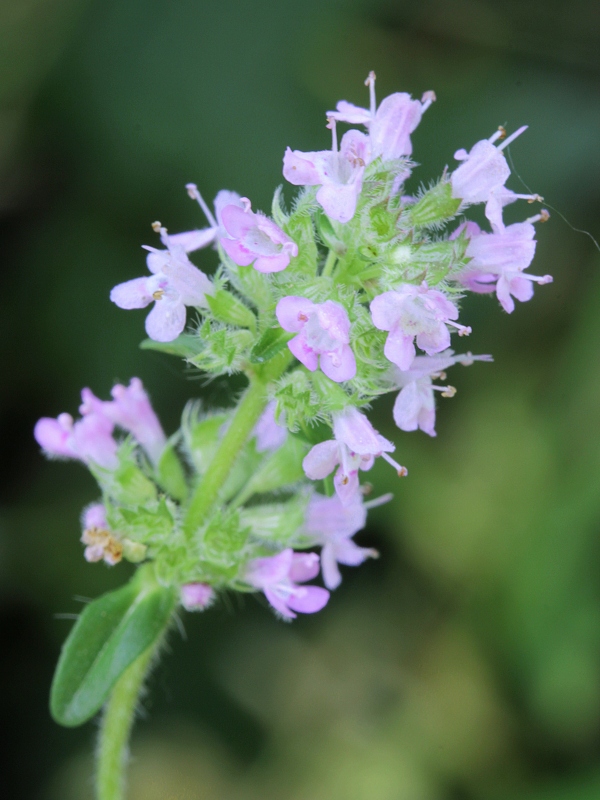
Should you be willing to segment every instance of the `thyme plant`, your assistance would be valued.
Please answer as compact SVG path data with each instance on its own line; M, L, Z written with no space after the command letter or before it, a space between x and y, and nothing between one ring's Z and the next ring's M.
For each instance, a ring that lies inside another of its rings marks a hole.
M206 218L207 227L172 235L158 222L152 224L162 247L146 246L148 275L117 285L110 299L124 310L154 305L146 319L145 347L173 354L210 377L243 373L249 384L234 407L208 408L192 399L183 411L180 430L167 437L138 378L113 388L111 400L102 400L84 388L78 421L65 413L38 421L34 434L46 455L81 460L96 478L101 496L82 515L84 558L116 567L123 559L140 565L129 583L87 604L63 647L51 692L51 713L61 725L79 726L103 708L96 781L98 800L122 799L129 736L139 692L177 610L204 611L222 592L262 592L281 620L323 610L341 581L340 565L356 567L377 552L356 544L353 537L364 527L368 510L390 497L369 498L360 478L380 456L402 477L408 470L395 459L396 445L377 432L367 417L370 404L384 393L397 392L392 415L398 429L435 435L435 392L449 398L456 390L445 381L448 368L492 357L452 351L450 335L467 336L472 329L458 321L460 300L467 291L495 294L506 313L532 297L534 284L552 280L527 273L535 252L535 224L549 218L545 209L516 224L504 225L503 207L518 200L541 202L540 196L516 194L505 185L510 173L503 149L525 131L525 126L508 136L504 129L453 155L459 164L426 189L408 195L405 186L413 171L411 135L436 97L429 91L419 101L397 92L376 105L374 73L368 76L369 108L360 108L342 100L327 116L332 148L314 153L287 149L283 161L283 178L300 189L290 210L284 207L280 187L274 194L270 217L252 209L251 202L232 191L219 191L211 210L194 183L185 187ZM189 253L212 246L219 265L211 278L192 264ZM464 217L471 205L484 204L489 231ZM352 126L337 142L339 123Z

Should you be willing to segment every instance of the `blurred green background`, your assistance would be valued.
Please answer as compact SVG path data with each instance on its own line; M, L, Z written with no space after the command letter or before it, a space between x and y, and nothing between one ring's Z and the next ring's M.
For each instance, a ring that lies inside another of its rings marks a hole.
M83 601L125 581L128 568L85 564L79 539L79 509L97 496L94 482L78 464L45 462L30 434L37 417L75 410L82 385L106 397L113 383L140 375L170 433L189 395L220 404L231 392L222 380L206 384L169 357L138 350L145 312L122 312L107 300L112 285L144 273L143 243L155 243L149 224L157 218L174 231L204 224L183 185L194 180L208 198L225 186L252 198L254 206L268 211L286 145L306 151L328 146L323 113L341 98L364 104L366 73L377 71L379 92L436 90L438 98L412 139L419 168L412 187L439 174L456 150L491 134L498 124L531 126L512 148L515 170L508 186L523 192L517 173L576 227L600 235L600 7L595 0L486 0L4 0L0 5L0 223L2 227L2 471L0 520L1 776L12 800L84 800L91 796L91 754L97 725L62 730L49 719L46 696L59 649ZM383 557L345 575L325 612L285 626L254 598L231 598L206 613L183 618L187 640L174 630L134 733L130 800L597 800L600 792L600 255L591 240L554 214L540 232L533 272L556 276L510 317L488 296L465 301L461 319L475 328L468 348L495 356L495 363L453 368L458 397L440 403L437 439L396 431L390 423L392 398L375 406L372 421L395 442L411 477L399 483L388 467L371 473L378 492L395 491L395 502L374 512L358 543L378 547ZM523 204L508 210L511 222L531 212ZM214 253L204 252L198 263L213 270Z

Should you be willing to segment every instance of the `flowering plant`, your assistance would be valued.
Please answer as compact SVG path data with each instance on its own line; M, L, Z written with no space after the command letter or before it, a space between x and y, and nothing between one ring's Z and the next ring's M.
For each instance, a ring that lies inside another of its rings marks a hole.
M162 248L146 247L149 275L117 285L110 297L122 309L153 307L147 317L145 347L176 355L210 376L245 373L249 385L234 408L206 409L192 400L184 410L180 430L167 438L139 379L115 387L108 402L84 388L77 422L68 414L38 420L34 436L47 455L83 460L99 484L101 495L82 514L84 558L114 566L124 559L140 565L130 583L87 604L63 647L51 693L51 710L58 723L79 726L105 706L98 750L97 792L100 800L120 799L127 742L139 690L178 608L203 611L225 591L260 592L282 620L322 610L342 580L339 565L357 566L378 553L352 539L364 527L368 509L390 498L369 499L359 476L381 456L402 477L408 472L392 455L397 446L374 429L365 412L380 395L398 391L392 415L399 430L435 434L435 391L448 398L456 392L444 379L450 366L491 360L490 355L454 354L451 333L466 337L472 330L459 322L459 302L466 292L495 293L505 312L532 297L534 284L552 281L526 272L535 253L534 224L549 218L544 210L517 224L504 225L503 207L518 200L541 201L540 196L516 194L505 186L510 173L503 151L526 127L507 137L504 128L454 156L460 165L412 196L404 188L413 171L411 135L436 96L427 91L421 101L399 92L376 104L373 73L366 81L371 96L368 110L342 101L327 116L332 148L314 153L287 149L282 163L285 180L301 188L290 210L283 206L281 188L275 192L270 217L252 210L250 200L225 189L216 196L213 214L194 183L185 188L205 214L208 227L172 235L156 221ZM216 251L220 265L211 279L192 263L189 253L211 245ZM461 216L474 204L484 204L490 232ZM338 147L337 124L360 125L345 132ZM325 588L315 584L320 572Z

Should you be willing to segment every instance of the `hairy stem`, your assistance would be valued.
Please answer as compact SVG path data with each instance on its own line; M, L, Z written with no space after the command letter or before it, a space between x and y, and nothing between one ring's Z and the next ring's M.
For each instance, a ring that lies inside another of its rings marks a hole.
M106 705L101 725L97 755L96 790L97 800L121 800L124 796L124 771L128 756L128 742L135 714L137 700L152 659L161 640L160 638L144 652L126 669L117 682Z
M191 536L203 523L217 500L220 491L232 468L236 458L247 440L266 406L268 398L268 385L270 381L278 378L289 364L291 354L287 350L275 358L258 374L251 377L249 386L241 400L229 427L210 465L193 494L184 523L184 529L187 536Z
M327 256L323 269L322 273L322 277L329 277L332 273L338 258L338 257L334 250L330 250Z

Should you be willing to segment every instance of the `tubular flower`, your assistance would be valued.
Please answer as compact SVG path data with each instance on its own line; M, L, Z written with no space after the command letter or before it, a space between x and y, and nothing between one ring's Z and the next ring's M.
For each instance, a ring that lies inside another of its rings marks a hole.
M295 357L310 371L314 371L319 367L332 381L341 382L352 379L356 373L356 362L354 354L349 344L350 322L346 311L339 303L329 300L321 304L317 304L303 297L287 296L279 301L276 308L276 316L283 330L299 334L288 342L288 347Z
M327 603L330 597L328 590L315 586L302 586L298 585L316 577L319 571L319 556L315 553L296 553L290 547L273 556L254 559L246 566L245 579L250 585L263 591L270 604L284 618L291 619L297 616L294 612L313 613L320 611Z
M110 298L118 307L126 309L144 308L155 300L155 306L146 319L146 332L151 339L161 342L172 341L184 330L186 319L186 306L203 307L207 306L206 295L214 292L209 278L189 261L185 247L168 235L166 229L156 224L155 228L160 232L161 240L167 249L162 251L148 246L147 266L153 274L149 277L137 278L115 286L110 293Z
M313 480L324 479L339 465L334 480L336 493L343 504L348 505L354 501L359 491L358 470L369 470L373 465L375 457L380 456L394 466L400 476L407 475L407 469L394 461L387 453L395 451L395 446L376 431L366 417L353 406L349 406L341 412L333 416L333 429L335 438L315 445L303 460L303 468L307 477Z
M82 391L83 405L79 408L82 414L93 413L102 414L113 423L132 435L148 454L151 460L156 464L160 457L166 443L166 436L154 411L140 379L133 377L128 387L119 384L114 386L111 392L113 401L103 401L99 399L87 388Z
M329 118L351 124L364 124L369 131L371 158L381 157L385 161L396 159L412 154L412 145L410 136L420 123L423 114L436 99L434 92L429 91L424 94L421 101L415 100L407 93L395 93L386 97L376 108L375 89L375 74L371 72L366 82L370 90L370 109L363 109L345 101L337 102L336 111L326 112Z
M225 205L221 211L222 223L225 234L220 240L221 245L230 258L239 266L248 266L252 264L257 271L264 273L280 272L288 266L291 258L298 256L298 245L271 220L262 214L253 212L248 198L241 198L241 205Z
M113 437L114 424L103 414L93 412L84 414L82 419L75 422L70 414L62 413L56 419L42 418L35 424L34 437L47 455L69 458L80 460L87 464L94 463L106 469L115 469L118 464L117 453L117 444Z
M452 397L456 391L451 385L440 386L433 383L433 379L445 380L445 370L458 362L468 366L475 361L492 361L491 355L474 356L470 353L454 356L450 350L437 356L416 356L410 366L409 370L403 371L398 369L394 370L394 383L400 390L393 408L393 416L396 424L402 431L413 431L419 429L433 437L437 435L435 429L435 391L440 391L443 397Z
M552 282L552 275L536 276L524 272L530 265L535 253L536 243L534 239L535 231L532 222L547 219L549 215L545 211L527 221L507 226L493 233L487 233L480 230L476 223L471 222L461 225L451 238L457 235L463 230L469 238L466 254L471 260L465 269L456 277L467 288L477 293L488 293L496 291L499 302L507 313L512 313L515 307L513 297L523 302L530 300L533 295L533 283L545 284Z
M415 343L429 355L441 352L450 346L450 335L447 325L452 325L458 329L460 335L468 335L472 329L453 322L458 318L458 309L441 291L430 289L424 281L420 286L405 284L395 291L384 292L372 301L370 307L374 326L381 330L389 331L384 350L385 356L402 370L408 370L416 354Z
M341 575L337 565L358 566L368 558L378 556L377 551L371 548L363 548L356 545L351 537L365 526L367 511L360 494L356 494L350 504L344 505L337 496L327 497L315 493L308 504L305 528L306 533L315 537L315 543L322 545L321 560L322 577L326 587L330 590L337 588L341 582Z
M320 186L315 197L330 218L341 223L347 223L354 215L361 190L365 166L370 160L370 147L368 137L357 131L348 131L342 138L339 152L335 132L335 120L331 120L331 125L333 132L333 145L331 151L303 152L287 148L283 162L283 175L291 184L307 186Z

